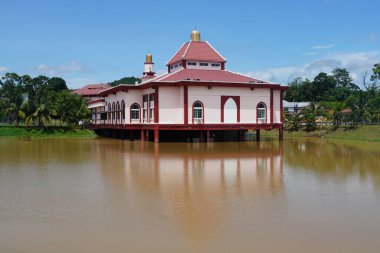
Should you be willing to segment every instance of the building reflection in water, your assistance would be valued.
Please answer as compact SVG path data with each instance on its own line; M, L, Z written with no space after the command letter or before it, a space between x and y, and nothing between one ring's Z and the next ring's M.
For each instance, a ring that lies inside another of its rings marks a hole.
M136 205L142 217L150 219L154 216L160 216L166 221L177 227L193 241L201 241L213 236L216 231L223 230L225 216L246 198L251 202L256 195L256 202L266 196L281 195L284 187L283 178L282 143L275 142L245 143L209 143L205 144L193 143L167 143L121 142L109 141L95 147L96 155L101 165L102 177L105 181L106 188L113 194L124 194L125 209L136 209Z

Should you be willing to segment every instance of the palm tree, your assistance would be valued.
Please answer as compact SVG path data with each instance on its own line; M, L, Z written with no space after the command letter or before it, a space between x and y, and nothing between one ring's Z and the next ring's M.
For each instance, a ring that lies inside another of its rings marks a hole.
M32 121L37 121L39 127L44 127L48 126L51 120L51 115L52 115L56 114L54 110L50 110L43 104L41 104L36 110L36 111L27 117L25 123L28 126L31 122Z
M18 106L14 103L11 103L5 110L5 114L8 115L12 115L15 120L15 125L18 126L19 124L20 119L25 119L25 113L22 109L22 106Z

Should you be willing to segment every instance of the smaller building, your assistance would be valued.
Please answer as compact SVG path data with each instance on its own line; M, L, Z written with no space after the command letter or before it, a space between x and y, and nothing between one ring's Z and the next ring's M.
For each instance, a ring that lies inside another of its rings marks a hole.
M90 84L83 87L79 89L74 90L72 93L77 94L81 96L87 100L88 108L91 112L92 113L91 120L92 123L96 122L96 121L101 119L101 112L104 112L105 108L104 109L104 104L105 100L100 95L101 92L106 90L112 87L111 85L102 83L100 84Z
M79 89L74 90L73 93L76 94L77 94L89 100L96 100L100 98L99 93L112 87L110 86L112 85L100 83L102 84L89 84Z
M311 102L289 102L285 100L283 100L283 104L284 112L289 113L298 113L299 111L300 110L311 105Z

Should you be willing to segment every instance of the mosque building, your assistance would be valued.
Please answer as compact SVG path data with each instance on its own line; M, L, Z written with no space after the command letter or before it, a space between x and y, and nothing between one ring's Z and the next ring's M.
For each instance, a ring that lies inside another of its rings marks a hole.
M223 140L244 140L247 130L256 130L256 138L260 138L260 130L278 130L280 141L283 136L283 108L282 101L283 93L288 87L246 76L226 70L226 60L208 41L202 41L200 32L193 30L190 41L183 44L167 63L167 73L159 76L154 72L154 64L152 54L146 56L141 84L123 84L103 90L99 94L100 98L89 102L89 107L93 113L90 128L94 129L97 134L112 137L134 140L134 139L158 141L192 140L196 138L200 141Z

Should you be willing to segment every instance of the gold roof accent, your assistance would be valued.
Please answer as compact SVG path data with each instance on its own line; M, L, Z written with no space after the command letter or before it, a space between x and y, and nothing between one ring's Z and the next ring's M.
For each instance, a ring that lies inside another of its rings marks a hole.
M146 56L146 63L153 63L152 59L152 55L148 53Z
M201 41L201 36L199 31L195 30L194 29L191 33L191 41Z

